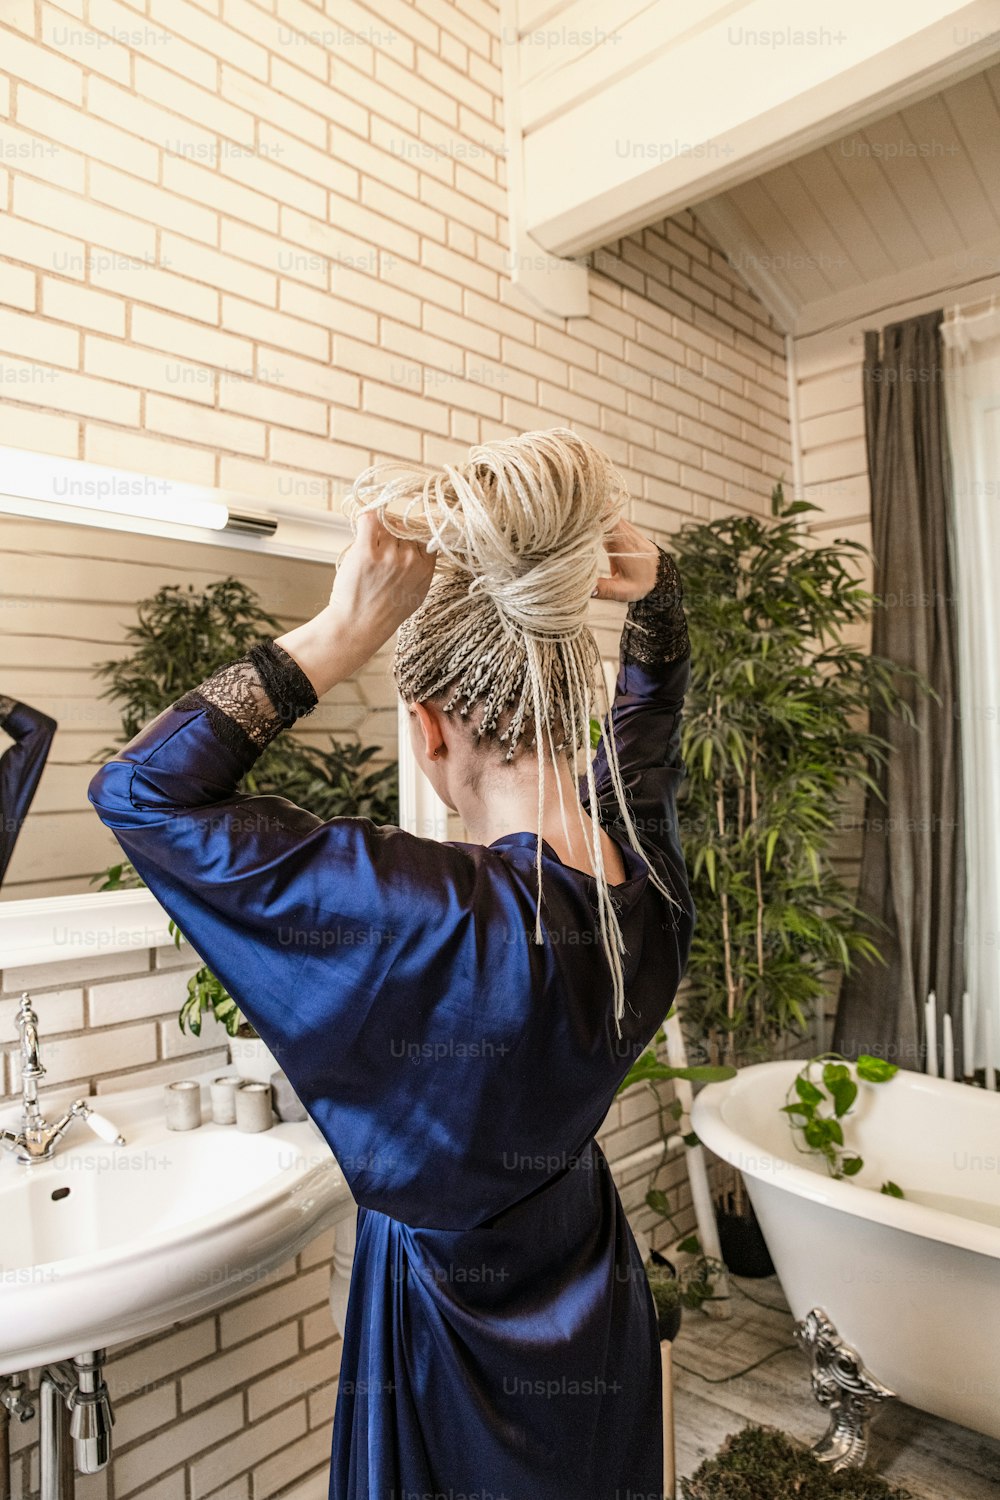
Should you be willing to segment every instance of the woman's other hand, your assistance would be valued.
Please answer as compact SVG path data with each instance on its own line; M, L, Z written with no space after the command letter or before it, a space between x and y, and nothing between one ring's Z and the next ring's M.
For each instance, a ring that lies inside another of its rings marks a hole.
M659 553L656 545L628 520L621 518L607 537L605 545L611 568L610 574L598 578L594 597L628 603L642 598L652 590L656 582Z

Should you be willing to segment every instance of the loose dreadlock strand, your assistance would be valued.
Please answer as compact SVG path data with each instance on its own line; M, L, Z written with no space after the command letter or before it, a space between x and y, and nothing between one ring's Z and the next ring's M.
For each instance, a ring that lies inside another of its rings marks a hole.
M344 506L354 528L361 513L374 509L391 535L427 543L437 555L435 574L422 606L400 626L392 668L400 694L407 702L441 700L442 711L468 717L475 709L477 738L498 747L507 763L533 742L538 770L535 942L542 943L542 834L547 768L561 753L571 761L575 785L579 785L579 756L584 753L591 814L588 820L578 798L576 808L595 874L600 934L611 977L617 1035L624 1012L624 939L606 876L588 726L600 694L605 709L600 728L612 789L629 844L647 862L653 884L673 905L678 903L643 851L628 809L598 645L588 625L589 604L599 572L600 549L628 500L625 483L605 454L570 430L557 428L472 447L467 462L422 474L395 463L372 466L358 477ZM561 778L555 775L563 832L569 835Z

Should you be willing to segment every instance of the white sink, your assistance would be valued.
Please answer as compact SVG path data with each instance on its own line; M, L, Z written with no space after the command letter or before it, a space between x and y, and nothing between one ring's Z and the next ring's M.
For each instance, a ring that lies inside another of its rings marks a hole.
M166 1130L161 1087L107 1095L89 1102L113 1121L127 1141L123 1147L102 1143L78 1121L59 1144L53 1160L27 1166L0 1152L0 1375L19 1372L153 1332L216 1307L295 1254L326 1228L353 1213L354 1204L337 1162L312 1122L275 1124L270 1131L249 1135L211 1122L206 1075L203 1079L203 1126L189 1133ZM0 1127L16 1128L21 1109L17 1105L0 1113ZM41 1100L47 1119L59 1116L55 1094Z

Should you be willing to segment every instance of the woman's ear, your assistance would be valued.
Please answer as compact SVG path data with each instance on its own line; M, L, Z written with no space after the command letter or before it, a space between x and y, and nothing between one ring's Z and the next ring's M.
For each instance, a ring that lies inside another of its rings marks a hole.
M442 723L442 714L432 705L416 702L410 705L411 711L415 716L427 759L441 759L446 753L446 745Z

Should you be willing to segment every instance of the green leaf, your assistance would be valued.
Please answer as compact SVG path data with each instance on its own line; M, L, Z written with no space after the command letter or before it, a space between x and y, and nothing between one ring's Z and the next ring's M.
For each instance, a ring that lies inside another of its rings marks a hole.
M701 1256L701 1250L700 1241L696 1235L691 1235L680 1241L677 1246L678 1253Z
M841 1117L847 1114L851 1108L857 1096L858 1090L857 1085L849 1079L835 1081L830 1090L834 1103L836 1117Z
M727 1065L693 1065L683 1068L668 1068L668 1076L694 1082L706 1083L725 1082L737 1076L737 1068Z
M767 837L765 849L765 870L770 873L774 850L780 835L780 830L776 828L772 828Z
M691 1148L697 1147L701 1144L699 1138L696 1133L690 1132L682 1137L683 1143L686 1147Z
M795 1089L800 1099L805 1103L815 1106L821 1103L824 1097L823 1093L805 1077L800 1074L795 1080Z
M856 1068L858 1076L868 1082L879 1083L887 1081L894 1077L899 1070L897 1065L867 1054L863 1054L857 1059Z
M863 1159L858 1156L844 1157L841 1162L841 1169L844 1175L849 1177L857 1175L862 1169L864 1164Z
M889 1179L880 1187L880 1192L885 1195L901 1199L905 1196L902 1189L896 1184Z
M810 511L820 509L815 504L802 500L797 500L792 502L782 510L782 515L786 517L790 517Z
M824 1150L832 1144L843 1145L843 1132L838 1122L832 1118L815 1117L804 1125L804 1136L808 1145L817 1150Z

